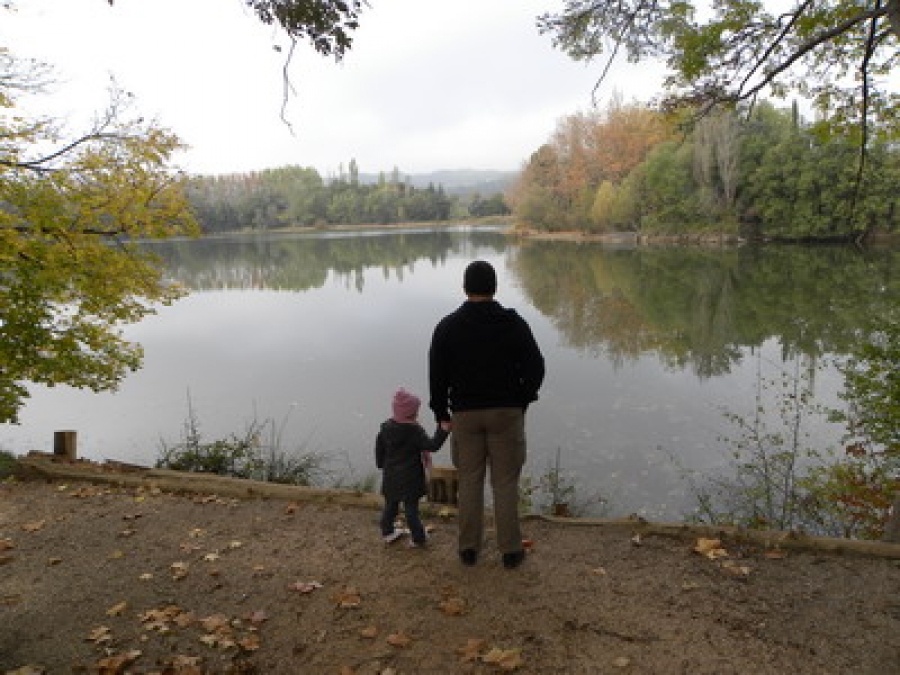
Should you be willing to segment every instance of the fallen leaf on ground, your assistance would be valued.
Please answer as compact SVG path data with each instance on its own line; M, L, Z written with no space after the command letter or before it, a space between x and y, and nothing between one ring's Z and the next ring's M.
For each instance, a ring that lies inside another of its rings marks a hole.
M127 608L127 601L122 601L113 606L106 610L106 614L109 616L120 616Z
M299 592L303 594L307 594L312 592L317 589L322 588L322 584L316 581L304 582L298 581L288 586L288 589Z
M386 640L389 645L400 648L406 648L413 640L403 632L401 631L389 635Z
M202 528L194 528L188 532L188 536L191 538L199 538L204 536L205 532Z
M63 562L63 559L58 557L50 557L52 558L48 558L47 563L50 566L54 566L59 564Z
M0 539L0 551L10 550L15 548L15 546L12 539L6 538L4 539Z
M631 664L631 660L627 657L618 657L612 661L612 666L619 668L626 668Z
M126 538L132 536L136 534L137 530L132 528L128 528L120 532L118 536L124 538Z
M96 665L100 675L117 675L123 672L126 667L138 659L143 653L138 650L130 650L130 651L100 659Z
M744 578L749 576L751 572L751 567L744 565L740 565L734 561L726 560L720 564L723 570L734 576Z
M514 649L504 650L494 647L488 653L481 657L483 662L499 667L502 670L510 671L515 670L524 665L524 661L521 656L520 649Z
M693 549L694 552L704 556L711 560L714 560L728 556L728 552L722 547L722 543L720 539L698 538L697 542Z
M23 524L21 527L22 530L28 532L35 532L41 530L46 525L46 520L42 520Z
M369 626L360 630L360 636L367 639L373 639L378 636L378 631L377 627L373 626Z
M112 636L110 628L106 626L99 626L91 631L86 640L99 644L103 644L112 640Z
M7 564L11 562L15 559L14 556L7 555L3 555L1 556L0 557L0 565L2 565Z
M452 616L456 616L464 614L466 609L466 603L462 598L456 597L450 597L443 600L439 603L440 609L446 614Z
M607 572L604 567L597 567L590 570L591 574L598 576L606 576Z
M120 559L124 557L124 552L120 550L115 550L110 553L109 558L112 559Z
M480 658L482 652L486 649L487 645L486 641L482 639L469 638L465 645L457 649L457 653L460 655L463 662L469 662Z
M256 610L244 618L253 625L260 625L269 619L269 615L263 610Z
M151 573L144 573L139 576L139 580L146 581L152 580L153 578L153 574Z
M233 541L229 542L227 547L230 549L235 549L240 548L243 546L242 542L234 540L236 541Z
M13 670L5 671L5 675L43 675L47 672L43 667L28 665Z
M225 614L215 614L206 617L200 620L201 624L206 631L211 633L215 632L230 631L230 620Z
M218 560L219 560L220 556L218 552L212 552L203 556L203 560L208 562L212 562Z
M251 634L237 641L239 648L245 651L257 651L260 647L260 639L258 634Z
M342 608L356 608L360 606L361 602L361 598L359 593L355 588L349 587L337 594L334 598L335 603Z
M787 554L784 550L776 548L765 551L764 558L778 560L787 558Z
M185 562L176 562L169 566L170 568L173 579L178 580L185 578L188 574L189 568L189 564Z

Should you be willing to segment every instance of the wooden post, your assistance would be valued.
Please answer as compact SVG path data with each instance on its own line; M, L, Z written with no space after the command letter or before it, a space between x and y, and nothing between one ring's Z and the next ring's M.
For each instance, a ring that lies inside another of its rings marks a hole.
M76 461L77 457L77 432L72 430L58 431L54 432L54 457L72 462Z
M458 480L456 468L450 467L432 467L430 474L428 489L430 502L435 503L457 505Z

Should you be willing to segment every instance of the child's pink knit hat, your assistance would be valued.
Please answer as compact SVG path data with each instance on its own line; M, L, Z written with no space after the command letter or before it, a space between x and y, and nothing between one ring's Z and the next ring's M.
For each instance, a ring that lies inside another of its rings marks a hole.
M413 421L418 413L420 405L420 399L403 388L399 388L395 394L392 402L393 416L393 420L401 423Z

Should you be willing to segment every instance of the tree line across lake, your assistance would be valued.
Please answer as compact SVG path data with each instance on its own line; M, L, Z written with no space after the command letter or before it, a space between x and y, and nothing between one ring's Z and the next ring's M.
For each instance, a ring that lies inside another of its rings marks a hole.
M375 183L366 182L361 179L355 160L350 160L348 174L341 171L335 179L325 181L315 168L292 166L269 169L258 172L217 176L202 176L191 179L187 187L189 198L203 231L209 233L244 230L268 230L287 227L316 227L340 224L390 224L404 222L431 222L508 214L509 210L501 193L485 196L478 193L464 196L447 193L441 185L430 184L426 187L416 187L395 168L390 174L380 173Z
M827 119L806 125L796 108L781 110L764 101L750 111L719 110L695 119L686 119L686 113L668 113L640 105L615 102L604 112L579 113L562 118L550 139L532 154L508 199L518 222L542 231L635 232L656 235L677 235L726 232L753 237L792 240L849 240L872 232L900 232L900 144L882 129L870 128L864 155L858 134L833 134Z

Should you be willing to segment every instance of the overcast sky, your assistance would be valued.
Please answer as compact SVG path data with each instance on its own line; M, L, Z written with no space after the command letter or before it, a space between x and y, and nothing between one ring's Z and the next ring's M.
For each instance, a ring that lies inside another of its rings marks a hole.
M44 99L54 113L82 120L104 107L110 75L136 97L138 111L175 131L191 148L177 160L188 171L207 174L257 170L293 164L316 167L326 177L355 158L362 172L390 171L396 165L404 174L463 168L515 170L549 137L560 117L591 108L591 91L603 64L574 62L552 47L550 37L537 34L535 16L560 9L559 0L373 0L364 12L350 52L339 65L303 44L297 51L289 74L297 92L289 101L286 114L294 133L280 121L285 51L277 52L275 46L287 47L287 40L275 29L262 25L240 0L117 0L112 8L106 0L17 0L17 11L0 16L0 42L18 56L36 57L55 66L59 83L52 99ZM616 89L628 100L647 100L658 91L659 70L622 65L598 93L602 107Z

